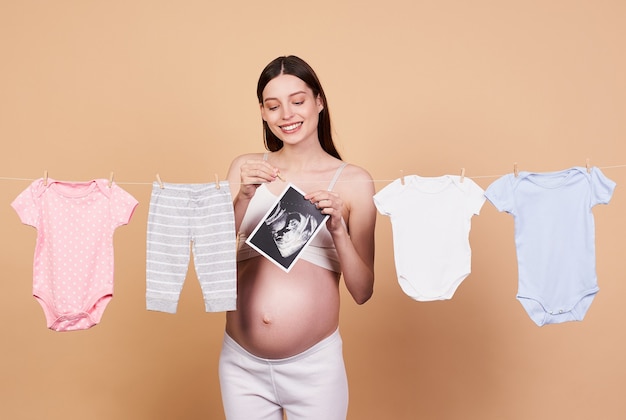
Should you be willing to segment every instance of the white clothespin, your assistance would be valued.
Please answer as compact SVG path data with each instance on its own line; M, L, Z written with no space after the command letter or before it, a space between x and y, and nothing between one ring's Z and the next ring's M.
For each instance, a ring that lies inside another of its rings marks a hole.
M157 181L159 185L160 189L164 189L164 185L161 179L159 174L157 172L156 177Z

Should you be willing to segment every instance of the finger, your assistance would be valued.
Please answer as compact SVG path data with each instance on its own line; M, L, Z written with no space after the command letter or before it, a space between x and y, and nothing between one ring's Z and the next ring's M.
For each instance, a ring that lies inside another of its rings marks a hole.
M265 161L249 161L245 163L247 164L242 165L242 171L252 171L256 170L267 174L276 175L279 169L274 167Z
M325 202L328 202L328 200L318 197L311 197L309 200L311 204L315 205L316 208L320 209L324 207Z
M321 199L323 200L319 200L318 203L319 207L324 208L330 208L334 207L333 202L332 200L328 199Z
M256 184L266 182L271 182L275 180L277 176L278 170L264 161L247 161L241 168L241 173L242 183L247 184Z

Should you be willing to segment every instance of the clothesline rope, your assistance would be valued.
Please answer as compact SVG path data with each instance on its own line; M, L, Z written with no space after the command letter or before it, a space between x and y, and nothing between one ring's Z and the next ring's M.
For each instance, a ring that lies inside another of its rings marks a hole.
M152 186L156 180L149 182L136 182L114 181L119 185L147 185ZM31 178L9 177L0 177L0 180L5 181L34 181L39 178ZM466 175L465 177L472 179L481 179L496 178L506 175L504 174L499 174L495 175L482 175L472 176ZM626 168L626 164L619 164L621 165L599 166L596 167L602 170L607 169ZM399 174L397 178L391 179L373 179L371 182L377 183L384 182L392 182L402 177ZM347 181L337 180L338 183L343 182L368 182L370 181ZM309 182L310 181L292 180L286 180L294 182L301 183ZM407 174L403 176L410 176L410 174ZM314 181L319 183L319 180ZM211 183L210 181L205 183Z

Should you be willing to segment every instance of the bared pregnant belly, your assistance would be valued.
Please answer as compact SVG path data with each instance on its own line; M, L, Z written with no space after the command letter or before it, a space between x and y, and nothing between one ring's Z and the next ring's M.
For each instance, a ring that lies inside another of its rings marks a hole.
M303 260L298 261L288 274L263 257L256 257L240 262L238 266L238 292L237 311L228 312L226 330L231 337L252 354L262 358L277 359L289 357L302 352L333 333L337 329L339 316L339 275Z

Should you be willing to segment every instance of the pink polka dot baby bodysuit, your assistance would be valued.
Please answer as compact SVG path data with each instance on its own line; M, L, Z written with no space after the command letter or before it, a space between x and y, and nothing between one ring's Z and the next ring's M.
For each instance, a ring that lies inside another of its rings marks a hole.
M49 329L56 331L70 331L87 329L99 323L105 308L113 297L113 234L116 228L128 223L138 203L136 199L114 183L110 184L108 180L100 179L87 182L62 182L48 178L46 183L43 179L36 180L11 203L23 224L35 227L37 231L33 268L33 295L42 306Z

